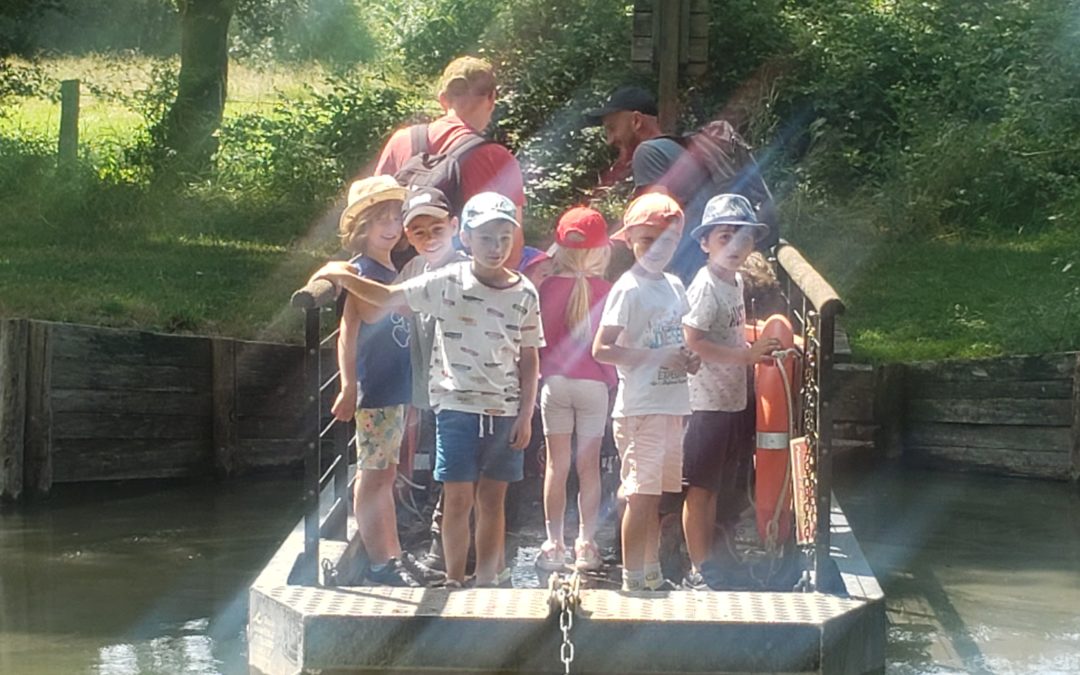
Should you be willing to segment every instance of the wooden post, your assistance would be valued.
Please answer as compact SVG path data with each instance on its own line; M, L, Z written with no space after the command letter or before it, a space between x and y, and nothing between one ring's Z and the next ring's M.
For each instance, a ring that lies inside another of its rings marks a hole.
M28 332L27 320L0 320L0 499L18 500L22 495L24 474L24 438L26 407L26 379Z
M211 339L212 379L213 433L215 472L220 477L227 477L233 474L237 467L238 429L237 400L236 341L224 339Z
M29 324L29 349L27 359L26 412L24 438L24 490L27 496L42 497L50 493L53 477L52 454L52 427L51 378L52 352L52 327L49 323L34 321Z
M658 117L660 126L664 133L674 133L678 114L678 86L681 15L681 0L657 0L656 10L659 16L659 34L657 42L659 59L658 86Z
M1071 434L1072 438L1071 459L1071 479L1080 486L1080 351L1075 354L1075 365L1073 370L1072 391L1072 423Z
M903 388L904 365L900 364L888 364L875 368L874 391L873 422L878 426L875 435L875 452L878 456L897 460L902 454L902 439L904 402Z
M77 159L78 151L78 132L80 85L79 80L63 80L61 84L61 117L58 149L59 161L61 165L73 165Z

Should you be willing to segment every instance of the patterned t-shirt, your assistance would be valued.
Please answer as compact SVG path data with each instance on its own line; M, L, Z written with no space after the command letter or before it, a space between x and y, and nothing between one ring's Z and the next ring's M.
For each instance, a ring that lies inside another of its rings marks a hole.
M614 284L607 298L600 325L623 327L616 344L627 348L654 349L684 344L681 322L682 316L689 310L684 287L677 277L668 273L657 279L638 274L632 269L621 276ZM628 366L618 365L617 369L619 381L612 417L660 414L685 415L690 413L689 397L686 373L661 366Z
M732 285L716 277L706 266L699 270L687 291L690 310L683 318L683 324L702 331L709 342L726 347L745 347L744 327L746 320L742 277L736 273L736 283ZM703 361L698 372L690 377L690 401L692 410L737 412L745 409L747 401L747 368L744 364L707 362Z
M537 291L523 274L508 288L493 288L480 282L471 271L471 262L459 262L399 284L412 311L432 315L436 321L430 373L429 392L432 408L499 416L517 416L521 398L519 362L521 348L545 346Z

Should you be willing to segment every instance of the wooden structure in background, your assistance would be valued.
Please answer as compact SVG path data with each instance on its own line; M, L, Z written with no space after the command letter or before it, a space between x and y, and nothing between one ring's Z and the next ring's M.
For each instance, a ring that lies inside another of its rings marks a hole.
M1080 456L1077 451L1080 434L1080 387L1077 382L1078 353L1061 353L1048 355L1011 357L904 365L904 409L903 442L906 459L921 465L946 468L979 469L1019 476L1063 479L1080 477Z
M680 73L693 78L703 75L707 69L709 20L710 7L708 0L637 0L634 4L633 26L631 42L631 65L639 70L657 73L659 122L665 133L673 133L678 112L678 94Z
M61 115L58 146L58 159L60 164L70 166L76 162L78 154L79 133L80 81L76 80L65 80L61 82Z
M190 336L180 336L23 320L3 320L0 324L0 494L7 499L46 494L54 483L127 479L233 475L271 467L298 466L302 463L306 428L300 429L307 402L303 392L303 347L297 346ZM337 391L329 386L326 397Z

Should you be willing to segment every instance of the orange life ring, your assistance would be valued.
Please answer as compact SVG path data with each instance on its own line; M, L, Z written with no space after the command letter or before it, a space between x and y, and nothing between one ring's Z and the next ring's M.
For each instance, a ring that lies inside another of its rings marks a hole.
M790 454L790 421L798 409L789 412L788 394L784 384L785 371L794 405L797 400L798 383L795 358L787 358L782 361L782 366L774 359L767 359L755 365L756 419L755 485L756 520L758 532L768 551L773 549L789 539L792 533L792 510ZM773 337L780 341L782 349L791 349L796 345L791 323L785 316L777 314L769 317L760 331L760 338Z

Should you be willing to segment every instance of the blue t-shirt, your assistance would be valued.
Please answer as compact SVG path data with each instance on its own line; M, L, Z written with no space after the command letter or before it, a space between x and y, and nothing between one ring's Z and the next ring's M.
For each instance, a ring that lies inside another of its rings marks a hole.
M357 375L361 393L358 407L367 409L384 407L409 403L411 395L410 326L405 317L396 312L392 312L376 323L362 322L357 345ZM359 256L350 262L361 275L384 284L392 284L398 273L368 257Z

